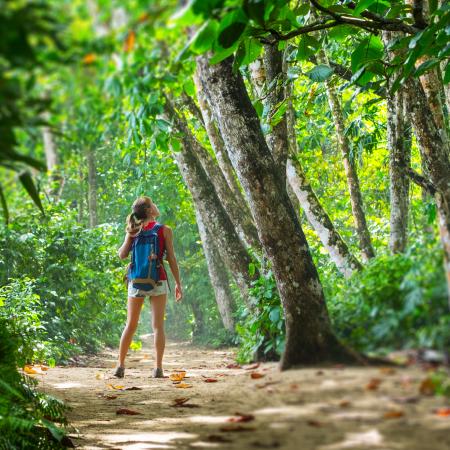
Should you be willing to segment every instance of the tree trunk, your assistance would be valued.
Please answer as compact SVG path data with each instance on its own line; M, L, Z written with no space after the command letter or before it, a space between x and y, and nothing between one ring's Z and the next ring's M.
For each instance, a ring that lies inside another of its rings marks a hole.
M285 77L283 70L283 53L279 50L277 45L272 45L266 44L264 47L264 64L266 75L266 93L265 104L269 106L268 118L270 123L270 118L277 112L285 99L284 85ZM276 164L276 168L279 172L283 185L286 186L286 165L288 153L288 142L286 116L284 113L280 120L271 127L271 131L267 136L267 142Z
M321 284L304 235L278 171L274 171L275 162L268 147L261 129L258 117L250 101L242 78L239 72L233 74L231 57L213 66L209 66L207 56L200 56L197 60L198 72L215 115L232 163L247 196L256 224L260 240L271 264L284 310L286 326L286 345L281 362L281 368L286 369L299 364L322 362L326 360L355 360L355 355L339 343L332 331L328 315Z
M196 73L194 75L194 80L196 88L197 97L206 132L220 168L231 190L237 199L242 200L245 208L249 211L244 198L240 189L233 169L222 139L217 129L212 113L205 97L201 83Z
M207 175L210 181L213 185L220 201L231 220L235 225L240 237L244 243L257 249L260 248L257 232L246 204L242 197L236 198L229 187L223 174L219 167L216 165L211 156L192 134L189 128L183 119L179 115L172 113L171 117L177 129L184 135L188 137L191 146Z
M345 133L345 123L341 103L335 87L330 80L326 80L326 86L329 103L336 130L338 145L341 151L349 190L353 215L360 247L362 254L363 260L367 261L375 255L371 242L370 234L367 226L362 196L359 183L359 180L354 159L351 155L351 150L350 143ZM323 51L318 56L318 61L323 64L327 64L327 60Z
M90 148L87 152L88 174L88 198L89 220L89 224L91 228L98 225L97 208L97 194L96 163L95 152Z
M407 113L405 95L402 89L397 90L394 94L390 93L392 79L388 79L387 102L387 147L389 152L390 226L390 248L393 253L401 253L405 251L407 242L408 221L409 209L409 178L407 174L407 170L410 166L411 158L411 135L410 130L406 122ZM387 31L382 31L382 38L386 49L395 38L399 37L399 33ZM388 56L391 61L396 56L396 52L390 51Z
M438 214L438 224L442 243L444 251L444 260L450 298L450 165L448 153L443 143L441 134L438 127L433 119L433 115L429 106L426 95L422 86L418 80L410 77L405 84L406 100L410 110L411 119L416 132L416 137L418 141L422 159L428 173L431 181L436 189L435 197Z
M49 127L45 126L46 127L42 127L42 133L44 150L46 159L46 163L49 174L50 188L49 194L53 201L58 201L59 198L64 185L64 178L60 174L58 169L59 161L58 155L51 130ZM48 113L43 117L48 121Z
M229 279L227 270L213 241L205 226L200 213L196 208L197 223L208 268L211 284L215 293L215 297L218 308L224 327L233 334L235 331L235 321L233 315L235 304L229 284Z
M253 277L249 273L249 265L252 261L244 245L237 234L236 229L221 203L213 186L195 153L191 136L188 134L183 136L182 150L173 154L182 175L192 195L196 207L204 222L205 227L213 238L222 259L230 270L245 301L248 301L248 290L251 286L251 281L259 276L257 272ZM172 110L169 115L175 118L176 113ZM167 107L171 108L170 102Z

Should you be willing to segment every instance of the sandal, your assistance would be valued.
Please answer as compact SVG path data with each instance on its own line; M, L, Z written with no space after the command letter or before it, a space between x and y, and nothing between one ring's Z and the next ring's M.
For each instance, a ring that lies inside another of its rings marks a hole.
M115 377L119 378L123 378L124 376L125 371L125 367L118 366L115 371L113 375Z

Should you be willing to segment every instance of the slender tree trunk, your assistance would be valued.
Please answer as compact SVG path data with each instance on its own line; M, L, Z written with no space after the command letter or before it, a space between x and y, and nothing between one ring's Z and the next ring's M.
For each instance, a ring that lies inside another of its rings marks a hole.
M196 88L197 97L203 121L210 143L215 154L220 168L231 190L239 201L244 201L243 206L249 211L244 198L240 189L238 183L222 139L217 129L212 113L205 97L201 83L196 73L194 75L194 80ZM251 216L249 213L250 219L251 221Z
M217 305L224 327L233 334L235 331L235 321L233 315L235 307L235 303L231 292L227 270L214 243L205 226L200 213L196 210L197 223L208 268L211 283L214 290Z
M80 161L79 167L78 165L79 183L79 187L80 191L77 199L76 202L78 209L78 211L77 220L79 224L82 224L84 219L84 204L85 194L84 190L85 182L83 172L83 165Z
M283 69L283 53L278 49L277 45L272 45L266 44L264 47L264 64L266 75L266 95L265 104L270 106L268 118L270 118L276 113L285 99L284 84L286 78ZM283 114L280 120L271 127L271 131L267 137L267 142L271 151L284 186L286 185L286 165L288 153L288 141L286 119L286 114Z
M419 81L413 78L409 78L405 84L406 100L410 110L412 122L416 132L416 137L418 141L422 159L428 173L431 181L436 189L435 197L438 214L438 222L442 244L444 251L444 260L450 298L450 165L448 152L443 144L442 137L438 127L435 122L423 88Z
M405 251L407 242L408 221L409 211L409 178L407 175L407 170L410 166L411 158L411 139L410 130L406 122L407 112L406 107L405 94L402 89L397 90L394 94L390 94L391 80L388 80L387 105L387 145L389 153L390 201L390 248L393 253L401 253ZM394 38L398 37L398 33L386 31L382 31L382 38L386 49ZM389 60L395 58L395 52L389 52Z
M334 122L337 136L338 145L341 151L350 195L352 209L356 230L363 259L366 261L375 256L375 253L372 246L371 239L366 220L363 201L355 162L351 154L350 142L345 134L345 123L341 103L334 85L327 79L326 84L328 99ZM327 64L326 56L323 53L317 56L320 63Z
M254 216L260 240L271 263L285 313L286 331L286 346L281 362L281 368L286 369L299 364L312 363L327 360L355 360L355 355L339 343L332 331L321 285L306 240L278 171L273 170L275 163L262 132L257 114L252 105L239 71L233 74L231 57L213 66L209 66L207 56L200 56L197 60L198 72L215 115L232 163L247 196Z
M215 163L211 156L192 134L185 121L178 115L172 114L172 119L176 127L183 135L187 136L196 155L203 167L208 177L215 189L221 203L225 209L231 220L235 225L240 237L244 243L255 248L259 248L260 246L256 229L251 219L251 216L246 204L241 195L237 199L230 188L221 170Z
M97 171L95 154L94 150L90 149L87 152L88 174L88 198L89 220L89 224L91 228L98 225L97 206L97 188L96 169Z
M248 290L251 286L251 281L259 276L256 272L254 276L250 275L248 270L251 259L244 245L240 239L232 222L219 200L216 191L196 155L190 134L183 135L182 150L173 154L182 175L192 196L197 209L203 220L205 226L213 238L222 259L230 270L245 301L248 301ZM176 120L176 113L168 102L166 106L169 110L169 116Z

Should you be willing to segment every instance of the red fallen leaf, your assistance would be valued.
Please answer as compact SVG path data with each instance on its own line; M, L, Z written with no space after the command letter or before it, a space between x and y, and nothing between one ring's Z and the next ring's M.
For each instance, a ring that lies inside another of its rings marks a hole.
M386 411L383 415L384 418L387 419L398 418L404 416L404 412L400 410L389 410L391 411Z
M218 382L218 380L214 378L207 378L202 381L210 383L217 382Z
M259 389L261 389L271 385L280 383L280 381L268 381L268 382L260 384L259 383L256 387Z
M299 389L299 385L296 383L291 383L289 387L290 387L291 390L297 390Z
M116 412L117 415L140 415L143 413L139 412L125 408L120 408L122 409L118 409Z
M440 416L441 417L450 417L450 407L441 407L443 408L438 408L434 411L436 415Z
M307 420L307 422L306 422L309 426L318 427L322 427L324 424L323 423L316 420Z
M378 390L380 383L381 385L382 380L378 378L372 378L366 386L366 390Z
M232 417L227 420L227 422L238 423L253 421L255 418L255 416L251 414L246 414L236 413L234 414L238 417Z
M220 431L227 432L240 432L253 431L256 429L253 427L245 427L241 425L237 424L239 425L232 424L234 425L226 425L221 427L220 430Z
M128 391L141 390L143 389L138 387L132 386L134 387L125 388L124 390Z
M252 372L250 375L252 379L259 379L264 377L265 375L266 374L262 374L257 372Z
M231 363L227 365L226 368L231 369L235 369L242 368L242 366L240 364L236 363Z
M253 363L255 364L250 364L242 366L243 369L248 370L252 370L258 368L260 365L260 363Z

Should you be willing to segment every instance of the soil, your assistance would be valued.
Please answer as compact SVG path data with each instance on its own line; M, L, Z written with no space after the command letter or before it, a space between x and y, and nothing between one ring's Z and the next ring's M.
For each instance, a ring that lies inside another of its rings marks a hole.
M193 448L246 449L338 450L342 449L445 450L450 449L450 408L450 400L429 394L425 380L430 376L429 371L416 365L404 368L378 367L346 367L342 366L306 368L280 372L276 363L262 363L258 367L248 366L233 368L235 353L233 349L217 350L194 347L188 343L170 342L166 346L164 379L150 379L153 362L151 345L147 339L142 350L130 352L124 379L112 378L116 357L116 351L106 351L99 356L82 359L77 366L52 368L38 375L40 389L66 402L69 406L68 416L71 426L69 437L75 446L82 449L189 449ZM180 388L167 376L181 370L187 371L182 383L193 387ZM122 409L140 413L135 415L116 414Z

